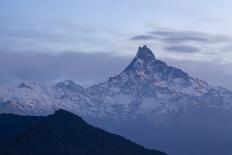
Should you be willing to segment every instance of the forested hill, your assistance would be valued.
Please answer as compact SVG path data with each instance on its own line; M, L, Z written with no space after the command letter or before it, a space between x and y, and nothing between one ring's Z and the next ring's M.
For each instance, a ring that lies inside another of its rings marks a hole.
M71 113L63 110L58 110L54 114L47 116L40 117L32 116L21 116L10 114L1 114L0 117L0 154L3 155L49 155L55 154L56 155L167 155L164 153L159 151L147 149L128 140L122 137L105 131L87 124L82 118Z

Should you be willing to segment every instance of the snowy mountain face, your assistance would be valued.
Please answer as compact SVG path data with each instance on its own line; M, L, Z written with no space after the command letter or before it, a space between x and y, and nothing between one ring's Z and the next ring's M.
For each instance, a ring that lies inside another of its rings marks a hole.
M59 101L55 100L52 96L48 89L44 86L36 82L33 82L27 81L25 82L17 82L12 84L2 85L1 84L0 107L0 112L3 113L15 113L25 115L40 115L44 113L49 113L55 110L54 103L59 103Z
M180 69L168 65L164 62L156 58L150 49L145 46L139 48L135 57L125 70L113 77L110 77L107 82L95 85L88 88L84 88L71 81L64 81L51 86L43 85L37 82L31 82L27 81L10 84L4 84L0 85L0 113L7 113L11 112L23 115L45 115L52 112L57 109L62 108L70 111L82 116L104 118L110 117L114 119L122 119L144 117L152 117L158 114L174 113L180 111L185 111L190 109L203 107L225 109L232 109L232 92L226 89L209 86L207 82L190 76Z

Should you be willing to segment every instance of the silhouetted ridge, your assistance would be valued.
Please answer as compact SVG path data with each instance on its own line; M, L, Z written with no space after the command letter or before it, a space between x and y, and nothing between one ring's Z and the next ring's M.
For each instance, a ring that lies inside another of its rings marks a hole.
M88 125L82 118L71 113L63 110L57 110L54 114L47 116L40 117L32 116L20 116L9 114L4 114L0 115L0 126L1 130L0 135L0 155L50 155L54 154L61 155L76 155L74 154L83 155L165 155L165 153L153 150L149 150L126 139L122 137L105 131L95 127Z
M61 109L57 109L59 110L56 110L54 114L50 115L51 116L59 116L72 117L77 117L82 118L68 111Z

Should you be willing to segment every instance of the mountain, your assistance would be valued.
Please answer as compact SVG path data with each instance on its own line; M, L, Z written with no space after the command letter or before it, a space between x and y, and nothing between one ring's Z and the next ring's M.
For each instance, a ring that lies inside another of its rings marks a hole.
M62 96L62 100L69 105L76 103L74 106L79 106L78 108L66 107L70 110L83 116L106 118L110 117L116 119L128 119L142 117L152 118L163 113L175 113L179 111L185 111L192 109L204 107L222 109L232 109L232 92L224 88L211 86L205 81L192 77L180 69L168 65L164 62L157 59L150 49L145 46L143 47L139 47L137 54L130 64L119 74L112 77L106 82L95 85L78 92L67 93ZM65 88L60 88L64 91L68 90Z
M82 87L70 80L62 81L53 85L44 85L38 82L26 81L0 84L0 113L13 113L21 115L32 115L38 116L51 114L58 109L64 109L80 116L89 123L112 132L129 138L139 144L152 148L156 148L167 151L169 154L174 155L186 154L191 155L202 154L219 155L217 154L231 155L232 133L231 135L232 126L230 122L232 121L232 91L219 87L212 86L205 81L192 76L180 69L169 65L158 59L148 47L144 46L138 49L136 55L128 66L119 74L109 78L106 82L100 83L87 88Z
M42 155L40 154L47 155L55 154L58 155L72 155L76 154L85 155L167 155L164 153L159 151L151 150L147 149L128 140L122 137L105 131L87 124L82 118L71 113L63 110L57 110L54 114L47 116L34 117L32 116L21 116L10 114L0 114L0 126L1 130L0 135L0 154L5 155Z
M61 82L51 86L43 85L37 82L26 81L10 84L5 84L1 85L0 94L0 113L6 112L5 113L11 112L23 115L46 115L53 112L57 109L62 108L82 116L91 117L108 118L108 116L114 119L124 119L142 117L152 117L157 114L168 113L175 113L175 112L188 110L194 108L206 107L213 108L232 109L232 92L224 88L211 86L205 81L192 77L180 69L168 65L164 62L157 59L151 50L145 46L142 47L139 47L137 54L130 64L119 74L112 77L106 82L95 85L88 88L84 88L69 80Z
M60 102L56 100L51 93L47 87L37 82L27 81L23 81L23 82L5 83L1 84L0 87L0 108L0 113L13 113L25 115L39 115L43 113L46 114L53 112L55 110L54 103Z

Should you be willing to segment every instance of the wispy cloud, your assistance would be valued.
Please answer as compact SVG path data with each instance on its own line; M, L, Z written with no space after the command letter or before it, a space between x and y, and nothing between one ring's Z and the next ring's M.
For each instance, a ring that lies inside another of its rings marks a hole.
M132 40L151 40L155 39L168 43L184 43L188 42L207 43L222 43L232 41L232 37L228 35L219 35L211 34L195 31L176 30L155 30L157 31L152 31L145 34L133 36L131 39Z
M118 35L116 31L107 29L106 28L96 27L89 25L83 25L75 23L68 23L62 22L48 22L45 24L35 24L29 25L23 24L18 26L17 23L9 23L5 25L0 25L0 52L12 52L25 51L38 52L36 51L49 52L76 51L90 52L101 51L106 51L113 48L110 48L115 37Z
M210 56L216 55L222 52L228 51L232 51L232 36L224 34L214 34L197 31L180 30L174 29L156 29L158 30L151 31L144 34L136 35L130 38L130 40L140 42L150 42L157 43L157 42L161 44L161 48L165 51L172 52L180 54L181 53L198 53L208 55L212 55Z
M133 37L132 36L131 40L150 40L159 39L157 37L150 35L138 35Z
M171 46L168 46L164 48L169 51L180 52L191 53L200 52L201 50L202 49L193 46L185 45L175 45Z
M191 41L198 42L205 42L209 41L209 37L204 34L199 32L191 31L164 31L160 30L162 31L155 31L148 33L153 36L158 36L160 40L170 43L178 43Z

